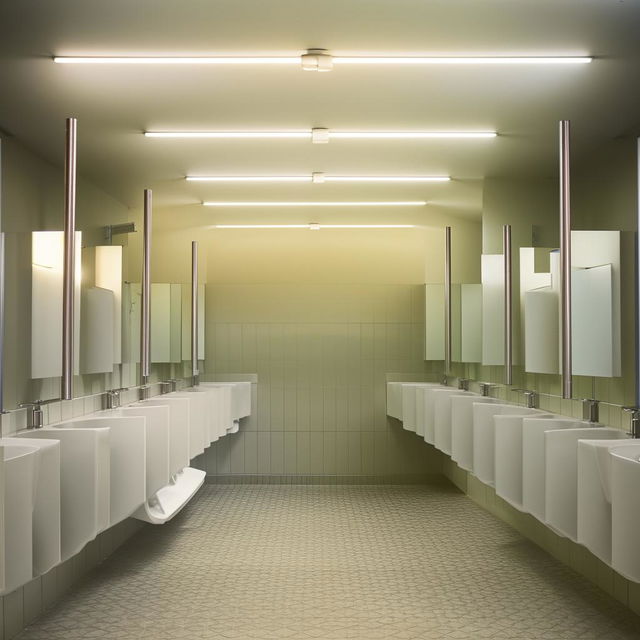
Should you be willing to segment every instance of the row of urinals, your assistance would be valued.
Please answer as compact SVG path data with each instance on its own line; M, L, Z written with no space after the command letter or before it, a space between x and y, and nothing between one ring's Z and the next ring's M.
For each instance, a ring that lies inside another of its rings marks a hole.
M190 461L223 436L238 431L239 421L251 413L251 383L202 383L197 387L174 392L36 429L18 432L15 437L0 438L0 595L8 593L73 556L101 532L131 516L157 525L168 521L187 503L204 482L205 472L190 467Z
M387 382L387 414L403 422L403 426L451 457L460 467L495 489L496 494L520 511L531 514L557 533L585 546L600 559L628 579L640 583L640 546L637 541L640 525L640 441L628 438L621 430L513 404L435 383L409 383Z

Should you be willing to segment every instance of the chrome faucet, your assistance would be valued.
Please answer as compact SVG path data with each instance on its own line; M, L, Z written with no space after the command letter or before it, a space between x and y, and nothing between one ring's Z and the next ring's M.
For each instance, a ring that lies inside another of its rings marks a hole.
M43 427L43 413L40 400L35 402L19 403L19 408L28 408L27 417L27 429L39 429Z
M480 386L481 396L485 397L489 397L490 395L491 388L495 386L494 384L486 382L479 382L478 384L479 388Z
M103 404L104 408L109 410L121 407L120 389L113 389L104 393L103 398Z
M178 391L178 386L179 380L175 378L170 378L165 381L161 381L160 384L161 393L164 394Z
M582 399L583 415L583 419L591 423L595 423L599 422L599 400L586 398Z
M458 378L458 389L461 390L465 391L469 391L469 384L470 380L467 378Z
M516 388L512 388L511 391L522 393L525 399L525 403L524 404L526 408L539 408L539 394L535 391L524 389Z
M631 430L627 433L633 438L640 438L640 407L623 407L623 411L627 412L631 414Z

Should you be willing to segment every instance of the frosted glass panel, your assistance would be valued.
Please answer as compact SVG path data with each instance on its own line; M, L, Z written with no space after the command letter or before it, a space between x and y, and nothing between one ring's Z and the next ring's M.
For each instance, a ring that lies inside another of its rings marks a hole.
M574 269L572 273L572 300L573 370L574 375L614 377L614 324L613 301L613 272L611 264L587 269Z
M482 285L478 284L460 284L461 310L460 314L461 326L461 362L482 362Z
M191 361L191 284L184 284L182 287L182 360L187 361ZM206 301L205 294L205 284L199 284L198 290L198 360L205 360L205 305Z
M444 360L444 285L440 284L426 284L425 287L425 360Z
M31 325L31 377L35 379L58 377L62 375L62 322L64 233L56 231L32 232L32 281L31 298L32 302ZM74 373L79 374L79 359L81 303L80 294L81 272L81 232L76 232L75 244L76 248L74 334Z
M140 341L141 319L141 287L140 283L125 283L123 287L123 320L122 343L123 357L125 361L132 364L139 363L140 359Z
M122 246L116 245L112 246L95 246L95 286L100 288L109 290L113 292L113 362L119 365L122 361L122 273Z
M159 283L152 283L151 288L151 362L158 363L180 362L180 356L179 348L181 331L181 310L180 306L182 295L181 284Z
M502 254L481 255L482 305L482 364L487 365L504 365L504 262Z
M444 360L445 354L445 317L444 284L426 284L425 289L425 360ZM461 284L451 284L451 316L452 348L451 357L453 362L463 361L461 347Z

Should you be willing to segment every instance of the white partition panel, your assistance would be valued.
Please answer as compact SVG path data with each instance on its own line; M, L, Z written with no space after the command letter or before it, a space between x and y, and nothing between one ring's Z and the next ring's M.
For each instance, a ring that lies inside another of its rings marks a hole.
M92 287L84 290L82 294L81 360L80 372L84 374L103 373L112 373L114 366L113 358L114 352L114 296L113 291L96 287Z
M559 370L559 352L557 347L559 339L559 297L556 291L550 287L527 291L524 296L525 350L525 371L534 373L557 374Z
M113 328L114 364L120 364L122 360L122 278L123 274L122 259L122 247L117 245L95 247L95 286L113 291Z
M613 282L612 265L606 265L585 269L572 269L572 324L573 362L572 366L574 375L612 377L617 375L614 365L614 323L613 300Z
M462 362L482 362L482 284L461 284L460 289L461 306L460 315L460 321L461 325L460 329L461 359Z
M573 342L573 374L578 375L603 375L616 377L621 376L621 295L620 291L621 273L621 237L619 231L573 231L571 236L572 242L572 255L573 281L572 303L574 320L579 311L576 306L583 303L576 296L576 269L581 270L607 265L611 265L611 292L610 296L612 332L611 345L612 364L609 373L585 373L585 371L604 371L608 368L603 360L595 369L590 367L579 369L575 365L585 366L588 362L576 360L578 353L586 350L587 344L577 341L575 332ZM601 289L592 291L590 311L594 311L603 304L609 304L606 292ZM598 286L604 286L605 274L580 274L585 278L593 278L598 280ZM602 295L606 296L601 301L598 296ZM580 331L579 325L573 329ZM590 334L592 329L585 328ZM583 283L578 283L578 288Z
M504 365L504 299L505 295L504 282L504 260L502 254L481 255L482 305L482 365Z

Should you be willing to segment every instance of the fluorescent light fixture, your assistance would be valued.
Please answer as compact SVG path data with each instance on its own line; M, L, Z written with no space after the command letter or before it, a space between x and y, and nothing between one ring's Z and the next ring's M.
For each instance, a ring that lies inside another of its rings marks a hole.
M494 131L347 131L319 129L310 129L308 130L255 131L145 131L144 136L155 138L189 138L194 139L203 138L222 139L226 138L233 139L307 139L317 142L326 142L330 139L476 139L495 138L498 134ZM313 133L318 131L329 132L321 137Z
M254 224L238 225L228 224L214 225L214 228L223 229L306 229L311 230L328 229L380 229L403 228L414 228L416 225L402 224L390 224L386 225L382 224L334 224L326 224L311 223L307 224Z
M461 131L457 132L421 131L330 131L330 138L335 139L430 139L483 138L493 138L497 136L496 131Z
M301 131L161 131L144 131L145 137L162 138L248 138L252 139L267 138L300 138L311 139L312 135L311 129Z
M372 64L389 65L516 65L522 64L531 65L578 64L590 63L593 58L586 56L448 56L334 56L332 60L333 64L345 64L368 65Z
M204 206L219 207L343 207L356 206L360 207L383 206L425 206L427 201L343 201L339 202L323 201L300 201L296 202L290 201L264 201L260 202L254 201L245 202L231 201L206 201L202 203Z
M287 182L310 183L337 182L382 182L386 183L401 182L417 182L421 183L440 182L447 182L452 179L448 176L346 176L320 175L318 171L312 175L304 176L187 176L186 180L192 182L214 182L219 183L232 182L256 182L260 183L269 182Z
M315 50L311 50L306 54L290 56L53 56L53 62L61 64L143 65L297 65L308 71L330 71L334 65L545 65L588 64L593 60L591 56L334 56L324 53L320 54Z
M188 176L184 179L191 182L301 182L308 183L312 182L312 176Z
M53 62L60 64L115 64L188 65L252 65L256 64L301 65L301 56L53 56Z

